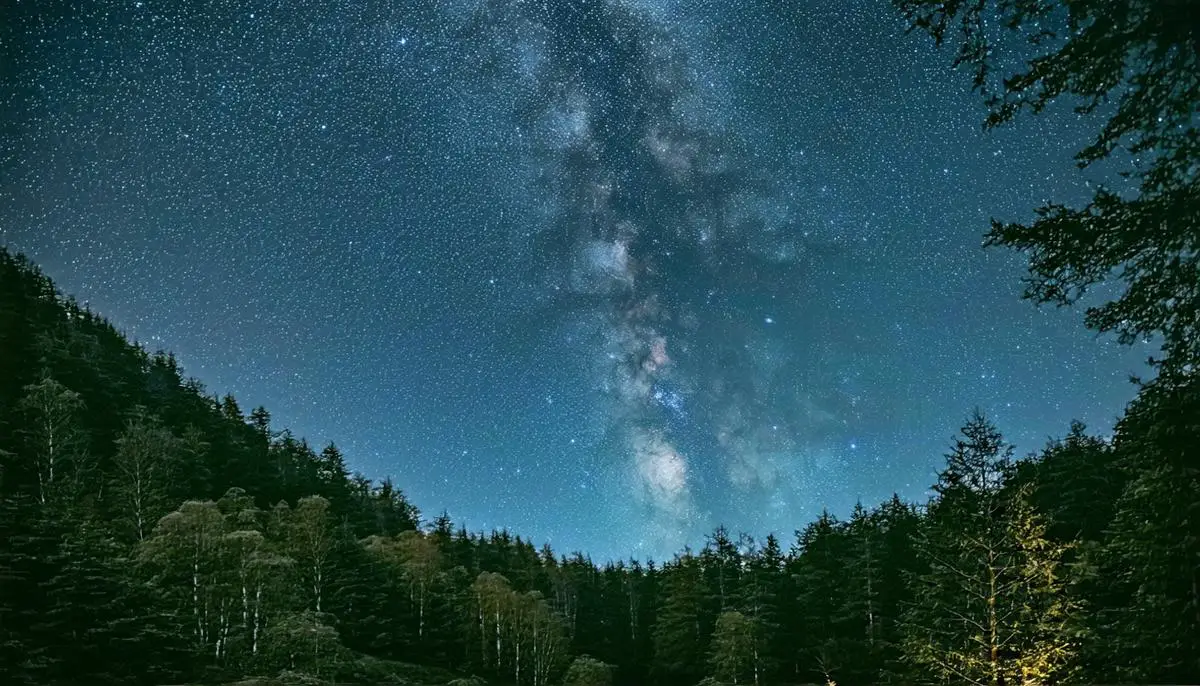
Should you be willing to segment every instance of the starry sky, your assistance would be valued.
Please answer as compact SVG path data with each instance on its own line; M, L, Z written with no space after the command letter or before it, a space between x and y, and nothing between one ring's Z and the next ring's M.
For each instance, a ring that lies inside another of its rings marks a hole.
M24 2L6 2L0 15L0 242L35 259L57 283L151 349L170 349L213 393L233 392L245 409L264 403L278 427L343 448L351 467L377 479L390 474L429 517L444 509L473 530L506 527L563 551L583 548L597 558L667 556L723 523L735 531L790 535L826 507L836 514L898 494L922 502L953 434L975 405L989 414L1023 454L1064 433L1074 417L1105 433L1134 391L1128 380L1149 351L1120 347L1083 329L1080 311L1037 308L1019 299L1024 263L1018 254L980 248L989 217L1020 221L1044 200L1079 201L1088 190L1070 158L1097 124L1060 110L985 134L980 99L925 36L909 34L887 1L434 0Z

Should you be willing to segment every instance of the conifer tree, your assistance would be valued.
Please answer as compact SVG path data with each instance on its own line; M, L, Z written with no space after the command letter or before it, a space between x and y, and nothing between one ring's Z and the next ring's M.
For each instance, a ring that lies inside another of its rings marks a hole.
M693 683L701 677L708 637L701 633L701 615L705 598L704 582L699 559L687 550L663 568L659 604L654 631L654 671L662 678Z
M838 673L845 664L841 655L842 640L832 623L845 599L845 565L846 543L842 524L825 510L819 518L798 532L791 570L796 589L796 608L794 620L795 643L793 660L801 677L808 680L824 680L827 674Z
M1122 470L1129 475L1129 482L1115 504L1115 512L1104 541L1090 549L1081 566L1085 585L1095 597L1089 620L1092 636L1099 639L1090 663L1100 671L1094 678L1151 682L1187 682L1200 680L1200 548L1200 474L1197 448L1200 444L1200 380L1190 377L1168 378L1142 393L1119 423L1114 443Z
M752 682L757 686L762 683L772 681L779 664L781 625L781 601L784 594L784 558L777 539L773 534L768 536L763 546L755 550L748 556L738 606L749 624L751 639L751 668Z
M746 683L748 679L753 679L754 670L755 632L752 622L742 613L735 610L723 611L718 618L710 646L709 662L713 671L713 675L717 680L734 684Z
M1069 678L1076 651L1069 622L1078 605L1069 595L1060 564L1065 547L1046 538L1044 523L1028 503L1028 487L1013 495L1004 494L1004 477L1011 472L1011 449L991 422L977 412L963 428L934 489L937 494L919 538L918 549L929 561L930 569L918 578L914 602L906 612L903 648L914 679L935 684L940 680L987 686L1030 686L1054 683Z

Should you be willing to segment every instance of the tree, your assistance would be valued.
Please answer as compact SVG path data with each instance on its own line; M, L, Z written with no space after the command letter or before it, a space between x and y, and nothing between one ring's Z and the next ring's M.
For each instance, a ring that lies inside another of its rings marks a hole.
M254 429L257 434L261 437L263 441L269 441L271 438L271 430L270 426L271 414L264 406L258 406L252 410L248 417L249 423Z
M605 663L585 655L582 655L574 659L567 671L563 682L563 686L611 686L613 682L613 670L611 665Z
M40 676L45 683L70 683L86 673L90 684L158 684L186 673L186 635L172 614L156 612L125 551L96 521L77 522L64 534L52 561L56 573L41 581L48 602L35 626L42 652L44 671Z
M316 472L321 494L325 496L334 504L340 506L346 503L350 495L350 475L341 452L333 443L329 443L317 457L316 466Z
M281 683L312 683L346 677L371 682L398 681L387 660L474 667L516 686L546 686L578 654L566 682L696 684L711 666L721 680L764 684L824 680L855 686L877 683L1046 684L1072 681L1190 683L1200 679L1200 572L1197 567L1200 506L1200 382L1194 372L1163 367L1129 407L1110 441L1088 436L1080 423L1036 457L1015 463L1001 433L977 412L950 450L927 509L892 499L871 511L857 506L845 523L826 513L803 527L785 560L773 535L760 548L719 528L699 556L686 550L664 567L633 561L597 565L582 551L561 557L505 530L472 534L444 514L426 527L396 485L359 476L343 483L344 459L271 428L261 407L244 417L233 399L216 400L195 380L184 382L169 355L148 355L0 249L0 478L0 682L26 685L75 681L84 673L92 683L227 683L248 674L275 674ZM183 503L135 541L138 527L163 513L163 502ZM84 483L92 455L105 478ZM135 499L138 483L150 485L150 499Z
M1192 377L1159 384L1141 394L1118 424L1113 446L1121 470L1128 475L1129 482L1115 503L1115 510L1104 541L1087 549L1079 566L1093 608L1086 615L1094 642L1089 652L1092 679L1154 683L1184 683L1200 681L1200 538L1200 461L1196 460L1200 437L1200 380Z
M1072 592L1063 562L1064 555L1072 546L1055 542L1048 537L1045 519L1036 512L1030 501L1029 490L1027 486L1012 499L1006 523L1015 553L1014 593L1020 600L1011 623L1013 645L1008 650L1016 677L1010 682L1030 686L1064 683L1070 680L1075 670L1078 645L1074 632L1075 622L1082 605Z
M86 437L80 425L79 415L85 407L80 395L47 376L35 384L27 385L20 406L25 418L25 447L33 463L37 487L36 493L39 503L46 505L58 499L73 496L81 486L87 471Z
M705 548L701 551L700 560L709 587L710 603L715 608L714 613L728 609L737 597L742 568L742 555L723 526L719 526L708 538Z
M343 651L337 630L330 624L328 615L306 610L301 612L285 614L269 627L265 637L267 651L273 658L275 665L287 671L313 675L318 678L332 676L343 658Z
M967 3L956 0L892 0L913 27L930 33L939 45L948 39L959 43L955 63L973 68L976 88L982 92L991 111L985 124L990 128L1008 122L1024 109L1039 114L1060 97L1074 100L1077 112L1108 117L1094 140L1075 155L1081 169L1107 159L1127 166L1116 186L1098 185L1090 202L1078 209L1051 202L1037 210L1038 219L1030 224L993 222L986 243L1014 248L1030 255L1027 296L1039 303L1074 304L1093 286L1114 277L1125 287L1116 299L1087 309L1086 325L1102 332L1113 331L1126 343L1161 335L1165 367L1192 369L1200 360L1200 188L1200 134L1195 113L1200 103L1200 17L1191 0L983 0ZM1029 53L1022 69L997 83L994 73L999 63L1014 60L1000 49L1008 39L993 26L1026 42Z
M403 532L397 537L396 541L402 561L401 565L409 588L409 600L415 607L417 619L417 633L418 641L423 643L426 637L426 619L432 587L438 578L441 568L441 555L439 550L429 537L412 530Z
M879 530L880 556L885 562L880 569L879 591L877 595L879 613L876 624L876 664L881 676L876 679L890 683L904 683L904 667L901 659L900 644L902 637L901 615L904 608L912 604L913 579L918 578L929 569L927 561L917 553L915 544L923 521L916 507L903 502L894 494L892 498L877 508L872 514Z
M705 592L699 559L686 549L683 555L677 556L673 562L664 566L657 619L654 628L654 668L662 676L693 682L701 677L700 670L704 663L706 637L701 632L701 615Z
M504 628L512 596L511 588L507 579L497 573L483 572L475 580L470 588L474 604L474 624L480 644L479 659L483 666L499 669L506 647Z
M1047 539L1043 520L1030 506L1028 486L1013 495L1004 494L1003 476L1010 473L1011 449L991 422L976 412L957 439L935 489L937 494L919 538L918 549L929 561L930 569L918 578L914 602L905 614L904 654L914 669L912 678L937 683L938 679L981 686L1054 684L1069 677L1075 650L1069 624L1078 604L1068 594L1060 560L1067 547Z
M854 508L844 530L845 538L843 595L841 603L832 619L832 627L839 639L839 653L846 664L840 684L872 683L881 670L880 654L883 648L883 628L884 554L883 531L878 513L869 512L859 502Z
M717 620L711 643L709 661L717 680L731 682L735 685L744 682L747 676L753 674L755 641L753 624L741 612L730 610L721 613Z
M779 663L780 643L779 639L782 633L780 603L785 592L784 559L778 540L773 534L768 536L762 548L754 551L748 557L738 606L750 625L752 642L751 651L751 664L753 681L756 686L765 680L771 680Z
M551 608L538 591L532 591L514 598L517 609L513 628L514 668L515 683L521 684L523 676L534 686L546 686L563 659L566 646L565 633L562 619Z
M1033 488L1031 496L1037 509L1047 517L1050 536L1061 542L1083 541L1094 542L1101 541L1114 513L1114 508L1128 480L1128 476L1118 463L1118 455L1110 444L1099 438L1087 435L1085 426L1077 421L1072 423L1065 439L1051 441L1036 459L1025 460L1019 466L1015 481L1031 481Z
M217 504L225 519L225 532L220 540L222 582L230 591L239 610L225 624L245 663L253 664L260 659L264 631L271 621L290 610L292 595L290 589L295 586L294 560L281 553L281 542L269 540L264 533L266 515L255 506L253 498L240 488L230 488Z
M325 596L332 562L331 556L334 546L333 525L329 512L330 502L320 496L309 496L299 500L294 510L290 514L287 524L290 556L296 561L298 572L303 580L309 609L318 614L322 612L322 602Z
M180 448L178 439L155 417L139 406L135 408L122 433L116 440L116 451L113 458L113 494L136 541L143 541L149 534L151 528L166 511L167 494L170 480Z
M793 620L795 660L797 671L811 679L824 678L828 673L837 672L844 664L842 657L842 637L833 623L845 601L848 551L844 525L826 511L798 533L791 569L796 589L796 608Z
M172 480L170 491L174 503L193 497L212 497L212 474L209 465L211 443L203 430L194 424L187 424L181 433L178 443L180 469L178 478Z
M221 658L221 613L229 601L221 587L221 538L225 530L225 519L214 501L190 501L160 520L153 532L140 546L139 556L152 572L152 582L161 589L165 613L178 613L189 618L191 638L198 652Z

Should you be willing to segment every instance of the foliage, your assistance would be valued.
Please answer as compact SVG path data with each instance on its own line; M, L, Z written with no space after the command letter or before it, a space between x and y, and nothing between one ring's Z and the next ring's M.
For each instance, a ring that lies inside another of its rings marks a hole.
M1061 98L1073 103L1077 113L1105 118L1093 141L1075 155L1081 168L1105 161L1122 167L1119 184L1098 184L1089 203L1079 209L1052 202L1038 209L1032 224L993 222L987 243L1015 248L1031 257L1027 296L1040 303L1072 304L1095 284L1114 278L1124 287L1118 298L1087 310L1086 323L1097 331L1114 331L1127 343L1158 335L1163 342L1163 364L1170 369L1194 369L1200 358L1200 132L1195 114L1200 103L1200 25L1194 2L1184 0L894 0L914 29L926 31L939 43L957 41L956 65L970 66L990 108L988 127L1005 124L1024 110L1039 114ZM996 70L1013 61L1024 66L998 80ZM1024 52L1012 55L1004 48L1016 42Z
M1068 676L1077 650L1069 625L1080 605L1068 592L1061 562L1067 546L1047 539L1045 523L1030 504L1028 485L1009 495L1004 488L1011 450L991 423L976 412L963 429L938 479L937 495L918 541L918 549L930 562L930 569L916 578L915 601L905 613L904 651L916 678L933 684L946 680L983 685L1062 683Z
M754 624L738 611L730 610L724 612L718 617L712 639L710 650L710 662L715 678L735 684L744 683L748 674L752 673L755 638Z
M613 682L613 670L612 666L585 655L581 655L573 661L567 671L563 681L563 686L610 686Z

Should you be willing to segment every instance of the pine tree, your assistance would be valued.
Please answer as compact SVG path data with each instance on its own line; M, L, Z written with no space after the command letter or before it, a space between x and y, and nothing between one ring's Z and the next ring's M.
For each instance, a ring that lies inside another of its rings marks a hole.
M661 579L660 599L654 631L654 670L659 677L669 680L693 683L700 678L706 650L707 638L702 632L701 623L705 592L700 560L687 550L664 568Z
M86 673L90 684L154 684L186 674L187 664L186 645L172 615L153 612L121 546L93 521L76 521L70 526L51 561L57 572L41 582L48 604L34 630L39 634L46 669L42 675L47 683L68 683Z
M937 494L919 538L918 549L929 561L930 569L919 577L914 600L905 615L904 653L917 680L935 683L940 679L983 686L1050 684L1069 677L1076 651L1069 622L1078 606L1069 596L1060 563L1065 547L1046 538L1044 524L1028 502L1028 487L1013 495L1004 494L1004 477L1011 472L1011 448L988 420L977 412L964 427L934 488Z
M738 595L742 568L741 552L730 537L725 527L720 526L708 538L705 548L701 551L700 560L709 589L710 601L710 610L714 615L733 606Z
M922 519L916 507L902 502L896 494L873 513L881 533L881 554L886 563L881 567L880 590L878 595L879 613L877 625L877 664L880 671L879 682L904 683L905 673L900 646L902 635L901 615L904 609L913 603L913 581L928 571L928 561L917 553L916 546Z
M1096 678L1150 682L1188 682L1200 680L1200 536L1200 447L1200 381L1191 376L1180 378L1165 377L1141 394L1118 425L1114 445L1121 467L1131 478L1117 502L1106 540L1090 549L1083 562L1085 586L1091 591L1094 609L1089 615L1091 634L1098 643L1091 664L1099 673Z
M329 443L320 453L317 460L317 475L321 487L319 493L324 496L339 509L343 509L347 506L350 496L350 475L341 452L333 443Z
M781 661L779 657L782 647L780 640L781 633L781 599L785 592L784 558L777 538L773 534L768 536L762 548L755 550L748 557L738 605L740 611L749 623L751 631L751 664L752 682L756 685L773 680Z
M743 614L735 610L723 611L718 618L711 642L709 661L715 679L733 684L746 683L747 679L753 679L754 670L755 630L752 622Z
M821 516L797 534L797 541L792 557L791 571L796 589L796 608L793 627L795 640L793 661L798 674L806 680L824 680L830 674L837 674L845 665L842 655L842 638L833 622L844 602L844 591L846 543L843 525L826 511Z
M845 528L845 567L844 594L831 623L838 636L839 652L846 665L838 679L839 683L848 686L873 683L882 669L880 657L883 646L883 613L882 604L884 555L882 533L876 515L857 503Z

